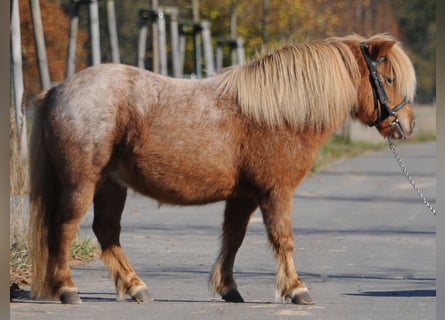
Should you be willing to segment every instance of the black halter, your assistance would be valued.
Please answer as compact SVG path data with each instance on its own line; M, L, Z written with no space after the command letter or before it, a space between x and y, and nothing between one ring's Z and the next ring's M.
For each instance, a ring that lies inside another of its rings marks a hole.
M368 45L365 43L360 43L360 47L364 57L367 64L370 75L370 80L373 93L374 103L374 107L377 113L377 119L369 126L376 126L390 116L394 116L394 120L389 124L393 126L397 126L397 128L403 136L406 136L405 132L401 124L398 119L397 115L397 111L403 108L408 102L406 97L397 105L393 108L392 110L388 104L387 96L385 91L384 86L376 66L386 60L386 56L378 60L373 60L370 55Z

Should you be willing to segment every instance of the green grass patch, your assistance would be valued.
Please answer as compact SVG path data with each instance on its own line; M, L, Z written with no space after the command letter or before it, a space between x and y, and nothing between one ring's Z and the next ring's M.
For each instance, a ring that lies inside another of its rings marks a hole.
M373 143L362 141L350 141L340 136L333 136L326 141L321 147L318 153L311 169L312 173L326 167L330 163L335 160L343 158L353 157L368 151L375 151L384 149L387 145L385 141L382 141L382 143Z
M99 248L95 242L87 237L79 236L74 239L72 244L70 253L71 257L71 263L73 264L86 263L98 257Z
M381 143L374 143L363 141L351 141L346 139L341 136L333 136L326 141L321 147L318 153L311 169L311 172L315 172L326 167L330 162L343 158L353 157L369 151L377 151L382 150L388 147L387 141L383 139ZM397 141L397 144L410 143L419 143L435 141L437 136L433 133L423 132L405 140Z
M419 143L425 142L429 142L437 140L436 139L436 134L431 132L422 132L417 134L416 134L412 141L409 140L407 141Z
M32 263L30 246L27 237L27 233L22 232L19 236L16 232L10 236L10 284L15 283L19 285L31 285L31 270ZM94 241L87 237L78 236L73 241L70 252L71 265L78 265L90 262L98 257L100 250ZM26 226L21 229L25 230Z

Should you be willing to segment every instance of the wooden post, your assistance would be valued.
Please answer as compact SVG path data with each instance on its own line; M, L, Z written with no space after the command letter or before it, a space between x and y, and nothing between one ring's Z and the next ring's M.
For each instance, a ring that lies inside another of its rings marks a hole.
M147 22L150 21L151 23L156 22L157 35L153 34L152 36L157 39L157 42L153 49L158 51L153 51L152 70L153 72L157 72L163 75L168 75L167 51L166 40L167 42L166 22L165 15L170 12L170 8L165 9L159 7L156 9L141 9L139 12L140 20L139 24L138 47L138 67L145 68L144 58L146 53L147 26ZM177 51L172 42L172 50L177 53ZM176 36L177 34L177 20L176 22ZM177 15L177 8L176 13Z
M71 3L70 14L70 18L69 37L67 58L66 69L66 76L67 78L71 76L75 73L76 49L77 45L77 37L79 21L79 5L78 0L72 0Z
M182 76L184 68L184 64L186 47L186 36L183 34L182 33L179 37L179 55L178 53L179 59L179 69L181 72L181 76Z
M199 25L194 23L193 28L193 33L194 31L193 39L194 57L195 77L198 79L202 78L202 74L201 59L202 56L201 51L201 38L199 32L196 27Z
M200 5L199 0L192 0L192 6L193 22L198 23L200 18L199 9Z
M240 65L245 63L245 57L244 44L244 40L243 38L239 38L236 40L237 44L237 49L236 47L237 53L237 63Z
M222 43L218 41L217 43L216 56L216 65L217 71L220 71L223 67L223 45Z
M158 35L158 27L156 19L152 19L152 53L153 57L152 61L153 69L152 67L153 72L158 73L159 73L159 53L158 42L159 44ZM158 0L152 0L152 10L156 10L158 7Z
M41 13L39 0L29 0L30 7L32 19L33 31L36 50L37 59L39 68L39 73L41 88L44 90L48 90L51 86L46 50L44 36L42 21L41 17Z
M11 4L11 26L10 33L12 57L12 64L13 84L14 94L15 120L18 144L20 149L20 156L23 161L28 157L26 126L26 119L23 110L23 97L24 89L22 63L21 46L20 23L18 0L13 0Z
M182 77L182 68L180 68L180 51L179 46L178 23L178 9L175 7L171 7L165 10L170 16L170 31L172 56L173 74L174 77Z
M139 23L138 40L137 61L137 66L142 69L145 69L145 62L146 46L148 30L147 24L148 16L145 10L140 10L139 13Z
M159 7L156 13L156 17L158 29L158 37L159 59L159 70L160 74L164 75L168 75L167 64L167 59L166 36L166 24L164 11L161 9Z
M193 37L194 45L195 56L194 58L195 62L195 66L196 78L200 79L202 76L201 59L202 55L201 50L201 37L200 33L196 29L196 24L199 24L200 17L199 10L200 5L199 0L192 0L193 20L195 24L195 33Z
M237 37L237 13L236 15L237 2L236 0L232 0L230 10L231 14L230 25L230 38L232 39L236 39ZM237 63L237 55L235 51L231 50L231 60L233 66Z
M210 22L204 20L201 22L202 34L203 45L204 53L204 57L206 69L206 74L207 76L211 76L215 74L215 69L213 57L213 53L211 39L210 26Z
M116 20L114 0L107 0L106 4L107 10L107 17L108 27L112 57L112 62L115 63L120 63L120 58L118 40L117 25Z
M239 64L245 64L244 41L242 37L237 39L219 39L217 42L217 54L216 58L217 70L223 69L223 50L225 46L230 49L231 61L232 65ZM233 58L235 54L235 59Z
M101 63L100 39L99 23L98 0L90 0L89 5L90 29L91 45L92 51L91 55L92 59L92 65L97 65Z

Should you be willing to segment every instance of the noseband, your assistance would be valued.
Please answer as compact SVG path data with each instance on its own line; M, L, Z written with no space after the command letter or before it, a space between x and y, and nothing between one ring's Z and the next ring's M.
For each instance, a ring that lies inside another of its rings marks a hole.
M383 57L378 60L374 60L371 58L368 46L366 43L360 43L360 47L364 57L367 64L370 75L370 80L373 93L374 103L374 108L377 113L377 119L369 126L376 126L386 119L390 116L394 116L394 120L389 124L395 127L399 132L404 139L406 137L406 133L403 127L398 118L397 111L401 110L408 102L406 97L398 104L393 108L392 110L388 104L387 96L385 91L384 86L377 69L378 64L383 63L386 59L386 57Z

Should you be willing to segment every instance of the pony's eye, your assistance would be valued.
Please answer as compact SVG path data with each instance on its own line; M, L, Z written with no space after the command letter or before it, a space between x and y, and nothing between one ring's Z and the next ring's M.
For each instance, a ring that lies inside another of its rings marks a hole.
M393 77L385 77L385 81L388 86L392 86L394 84L395 80L395 78Z

